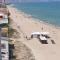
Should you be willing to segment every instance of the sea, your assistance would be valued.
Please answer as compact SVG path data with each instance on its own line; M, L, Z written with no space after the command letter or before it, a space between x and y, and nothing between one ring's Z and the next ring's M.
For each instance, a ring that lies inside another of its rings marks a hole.
M37 19L42 21L47 22L56 26L60 27L60 2L41 2L39 3L15 3L14 6L15 7L19 10L27 14L32 16L33 18L37 18Z

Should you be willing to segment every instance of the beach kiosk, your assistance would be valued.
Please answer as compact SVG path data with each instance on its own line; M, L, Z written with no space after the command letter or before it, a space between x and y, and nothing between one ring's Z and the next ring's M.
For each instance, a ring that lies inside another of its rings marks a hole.
M42 36L40 36L40 40L42 44L48 44L47 39L46 37Z
M49 39L46 39L51 37L48 36L49 32L40 32L40 40L42 44L48 44L47 40Z
M47 39L49 36L48 37L49 32L34 32L31 34L31 38L38 38L42 44L48 44Z

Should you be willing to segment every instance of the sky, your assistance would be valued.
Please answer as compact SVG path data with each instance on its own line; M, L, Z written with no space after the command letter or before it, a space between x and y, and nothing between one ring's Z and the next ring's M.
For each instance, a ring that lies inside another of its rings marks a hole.
M8 0L11 2L47 2L56 1L60 1L60 0Z

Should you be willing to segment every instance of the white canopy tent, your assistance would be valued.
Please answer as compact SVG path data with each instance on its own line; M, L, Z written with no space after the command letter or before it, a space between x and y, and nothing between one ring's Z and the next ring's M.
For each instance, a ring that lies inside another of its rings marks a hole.
M32 35L37 34L38 35L39 33L39 35L43 34L44 35L48 35L50 33L48 32L35 32L31 33Z
M48 32L40 32L40 34L47 35L50 33Z
M40 32L33 32L32 35L37 34L38 35L39 34L40 36Z

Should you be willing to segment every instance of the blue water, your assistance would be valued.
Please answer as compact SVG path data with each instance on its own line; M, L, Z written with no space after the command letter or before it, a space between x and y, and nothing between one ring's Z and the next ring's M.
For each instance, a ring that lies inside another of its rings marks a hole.
M20 10L21 10L26 13L30 15L32 15L32 17L34 17L46 22L50 23L57 26L60 26L60 2L52 2L48 3L19 3L17 4L16 2L15 7L18 8Z

